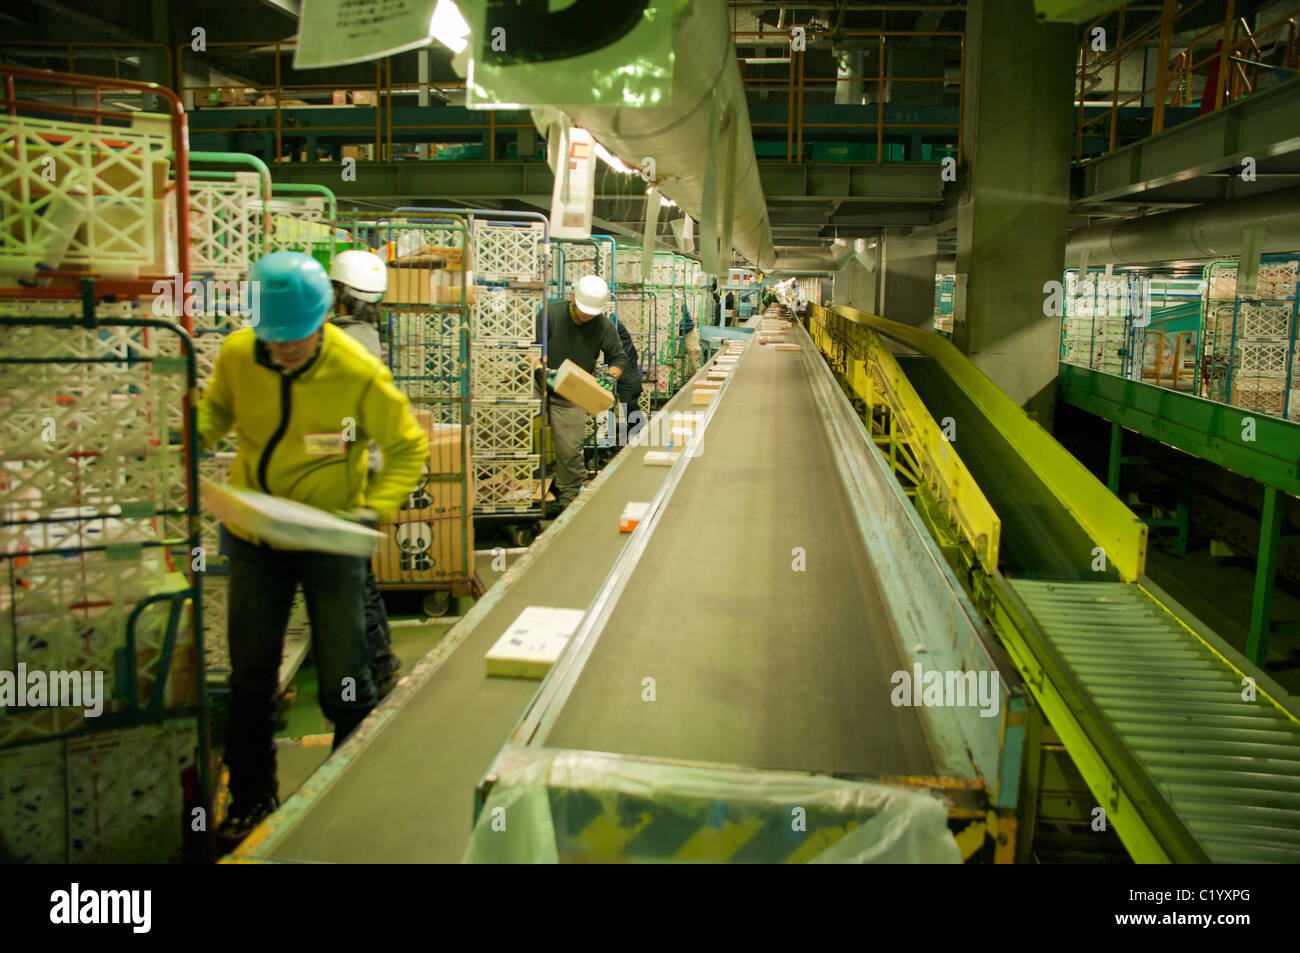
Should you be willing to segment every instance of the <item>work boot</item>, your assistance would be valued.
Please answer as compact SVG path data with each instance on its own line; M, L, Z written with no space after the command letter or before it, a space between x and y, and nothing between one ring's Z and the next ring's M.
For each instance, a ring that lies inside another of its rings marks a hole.
M556 501L549 501L545 503L543 519L549 520L553 520L559 517L567 506Z
M233 852L246 837L267 817L280 807L278 797L271 796L245 806L241 805L233 805L227 818L219 827L216 833L217 848L220 856Z

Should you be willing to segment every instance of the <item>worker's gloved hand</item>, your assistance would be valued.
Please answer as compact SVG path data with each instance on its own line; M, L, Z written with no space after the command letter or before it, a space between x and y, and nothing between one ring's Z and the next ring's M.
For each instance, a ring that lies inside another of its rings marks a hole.
M359 507L344 511L340 510L334 511L334 515L373 529L379 524L379 515L375 510L364 507Z
M556 380L557 372L556 370L549 370L546 375L546 382L547 386L553 388Z
M614 384L612 379L603 375L596 378L601 387L612 393L614 392Z

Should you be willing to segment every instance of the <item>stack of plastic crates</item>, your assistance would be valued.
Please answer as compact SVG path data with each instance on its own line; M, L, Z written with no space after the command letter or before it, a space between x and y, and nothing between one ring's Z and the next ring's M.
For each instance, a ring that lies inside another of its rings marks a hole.
M666 388L660 386L659 363L659 345L662 335L657 322L655 305L656 295L652 292L622 289L617 294L617 319L626 329L638 353L639 370L642 382L642 392L638 402L638 408L646 419L655 405L667 396Z
M1090 273L1082 280L1074 270L1065 273L1061 360L1110 374L1141 379L1145 336L1141 326L1134 324L1133 304L1135 291L1141 292L1145 276L1137 275Z
M538 313L545 306L546 230L543 222L479 219L473 223L474 272L477 298L471 308L471 449L475 478L474 515L540 514L542 509L540 434L541 399L535 392L533 361L541 358L541 346L535 343Z
M685 379L684 352L681 346L680 323L682 305L686 300L686 258L669 252L657 251L654 256L650 282L645 285L645 290L652 294L655 327L662 329L653 384L657 394L670 395L680 388Z
M188 198L168 188L168 176L188 163L183 108L173 93L147 84L4 67L8 104L0 143L6 174L0 197L7 238L0 248L0 445L0 668L29 691L0 709L0 855L23 863L176 861L202 847L200 838L186 838L193 807L206 806L207 758L201 667L200 575L171 557L172 547L191 548L198 500L189 451L197 438L187 416L195 365L181 354L182 329L157 323L155 283L186 271L177 223L188 218ZM117 98L146 103L154 95L170 114L118 109ZM57 120L47 119L50 86L61 111Z
M1300 259L1295 256L1264 256L1261 261L1254 294L1239 294L1237 260L1218 261L1205 266L1206 296L1203 306L1198 393L1207 398L1269 415L1295 419L1300 404L1300 383L1295 372L1300 355L1297 344L1297 275L1300 270Z
M423 590L436 600L436 593L462 595L470 592L473 576L473 526L469 511L473 494L473 473L470 466L470 308L474 292L469 262L469 222L461 216L427 211L405 211L386 222L377 238L403 253L389 264L389 290L381 307L386 319L386 359L397 386L409 397L414 414L429 437L430 457L420 482L401 505L395 519L378 527L385 537L379 544L373 565L381 588Z
M936 275L935 282L935 291L934 322L935 330L951 339L954 307L954 298L955 280L954 276Z

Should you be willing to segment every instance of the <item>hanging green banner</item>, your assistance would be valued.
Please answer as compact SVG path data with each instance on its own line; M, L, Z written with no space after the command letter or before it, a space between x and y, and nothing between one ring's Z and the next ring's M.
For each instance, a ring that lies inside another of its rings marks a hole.
M1106 13L1119 8L1124 3L1114 0L1034 0L1034 7L1038 21L1081 23L1089 22Z
M627 0L619 3L597 0L484 0L461 4L471 28L467 84L467 106L472 109L514 108L547 105L559 107L601 105L624 107L664 106L670 104L674 63L672 31L674 7L680 0Z

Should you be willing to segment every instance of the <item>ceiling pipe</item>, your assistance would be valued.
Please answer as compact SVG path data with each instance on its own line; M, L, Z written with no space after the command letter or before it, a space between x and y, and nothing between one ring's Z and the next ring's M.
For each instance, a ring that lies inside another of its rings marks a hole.
M1218 201L1191 208L1091 226L1072 232L1067 240L1065 267L1078 267L1086 251L1089 265L1130 264L1239 256L1242 252L1244 231L1249 228L1263 229L1262 253L1300 251L1300 185L1243 198Z
M733 248L758 269L768 271L776 263L765 196L760 181L747 105L725 6L714 2L696 2L674 24L673 43L675 57L671 105L638 108L587 106L565 108L574 123L590 131L600 143L633 168L642 168L646 157L654 157L658 190L698 222L701 218L706 167L716 144L710 141L710 119L715 99L721 108L730 108L736 127L735 173L729 186L735 196L731 230ZM730 249L722 249L723 261L730 260ZM717 233L726 233L721 221Z
M783 274L811 271L822 273L836 273L856 257L868 269L874 268L874 251L876 240L868 243L867 239L859 238L854 240L836 239L828 246L817 248L790 246L779 247L775 268L776 273Z

